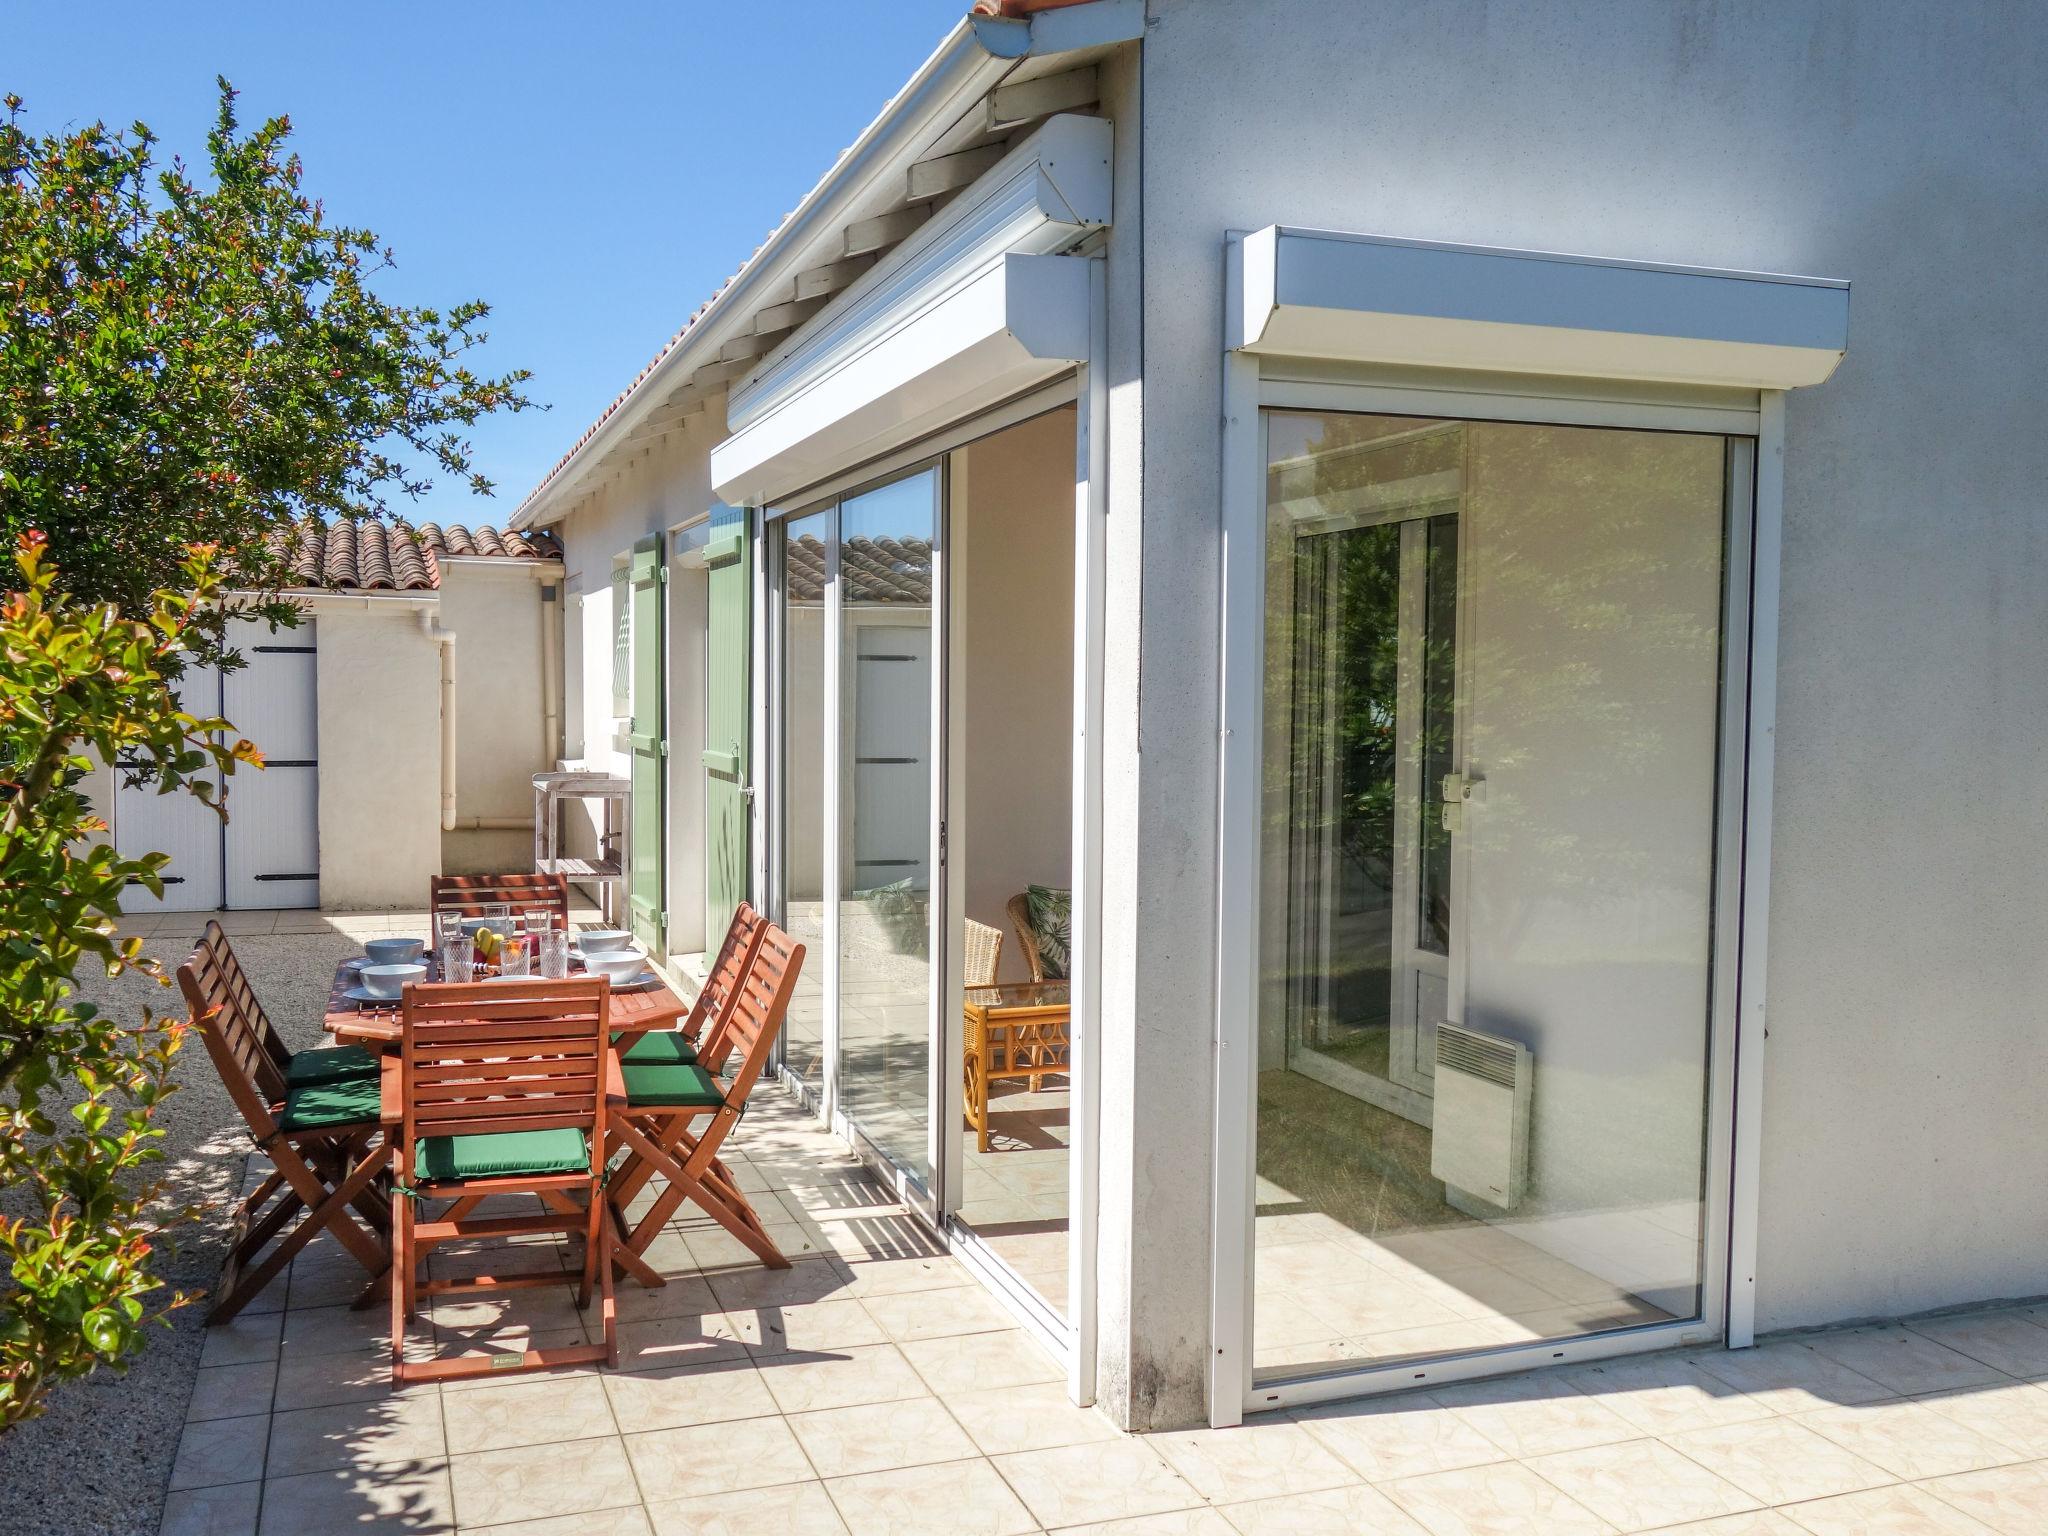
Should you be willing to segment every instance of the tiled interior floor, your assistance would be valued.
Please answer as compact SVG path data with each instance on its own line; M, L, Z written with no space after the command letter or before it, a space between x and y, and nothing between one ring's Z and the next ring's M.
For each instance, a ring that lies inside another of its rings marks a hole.
M753 1532L866 1536L1090 1531L1106 1536L1256 1536L1261 1533L1505 1536L1670 1530L1705 1536L2048 1532L2048 1307L2018 1307L1781 1340L1751 1351L1668 1354L1264 1417L1241 1429L1131 1437L1065 1399L1061 1368L829 1138L778 1092L763 1088L729 1146L738 1175L797 1264L768 1272L688 1207L649 1252L671 1283L655 1291L620 1285L622 1365L389 1391L382 1311L349 1308L362 1276L330 1240L314 1244L246 1314L207 1336L162 1529L205 1536L481 1531L504 1536ZM438 1303L412 1334L445 1347L576 1338L595 1321L574 1308L565 1246L544 1238L521 1245L519 1263L565 1273L563 1288ZM237 922L304 922L361 932L408 931L408 919L235 914ZM476 1261L449 1249L437 1266Z
M998 1081L990 1086L991 1151L979 1152L977 1136L970 1130L962 1133L963 1199L956 1216L1047 1302L1064 1312L1068 1290L1069 1118L1070 1094L1066 1077L1056 1074L1034 1091L1028 1080Z

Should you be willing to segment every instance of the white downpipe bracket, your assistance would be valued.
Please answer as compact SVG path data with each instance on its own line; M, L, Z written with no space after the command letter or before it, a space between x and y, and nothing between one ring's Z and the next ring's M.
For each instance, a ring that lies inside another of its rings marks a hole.
M455 652L457 635L441 626L438 612L423 607L416 613L421 634L437 645L439 657L440 750L440 825L444 832L457 830L457 775L456 670Z

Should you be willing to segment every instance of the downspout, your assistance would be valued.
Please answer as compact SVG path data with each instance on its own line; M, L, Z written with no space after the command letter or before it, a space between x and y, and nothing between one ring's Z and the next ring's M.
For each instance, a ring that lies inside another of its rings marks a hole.
M541 622L540 627L543 724L543 756L547 768L552 769L561 757L561 692L559 636L558 630L560 587L560 573L543 571L536 567L535 576L540 585Z
M457 829L457 753L455 633L441 627L437 605L432 609L422 606L416 614L421 634L437 645L439 658L440 745L440 826L445 833Z

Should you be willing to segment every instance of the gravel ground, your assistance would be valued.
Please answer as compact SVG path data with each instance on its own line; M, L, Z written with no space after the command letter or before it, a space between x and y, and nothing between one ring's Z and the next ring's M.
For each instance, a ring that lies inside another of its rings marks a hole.
M175 1311L123 1374L105 1370L55 1390L44 1416L0 1437L0 1526L11 1536L155 1536L203 1345L204 1299ZM171 1250L161 1253L157 1271L168 1287L203 1292L216 1282L224 1259L230 1209L241 1185L250 1147L245 1125L231 1103L199 1039L190 1037L173 1070L179 1089L160 1110L168 1194L174 1204L201 1203L208 1208L200 1224L181 1229ZM295 1048L326 1039L318 1025L336 963L360 949L357 941L331 927L315 934L237 937L232 942L276 1027ZM130 975L117 983L100 978L82 989L86 996L135 1018L142 1007L183 1011L178 992ZM190 938L182 934L145 941L148 952L172 970L189 952Z

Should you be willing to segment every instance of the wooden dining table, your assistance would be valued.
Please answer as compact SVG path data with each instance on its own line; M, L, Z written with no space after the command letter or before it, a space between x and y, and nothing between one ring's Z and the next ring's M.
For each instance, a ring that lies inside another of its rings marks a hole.
M404 1117L397 1048L402 1038L401 1000L360 1003L344 995L355 983L355 965L345 961L337 966L327 1001L322 1027L339 1042L363 1045L382 1054L380 1117L387 1126L397 1125ZM657 969L655 985L642 989L612 991L608 1020L614 1043L607 1079L614 1085L608 1097L623 1108L624 1091L617 1060L617 1047L650 1032L673 1029L691 1007ZM614 1248L616 1265L648 1288L664 1287L668 1279L628 1247ZM423 956L429 980L438 980L434 956Z

